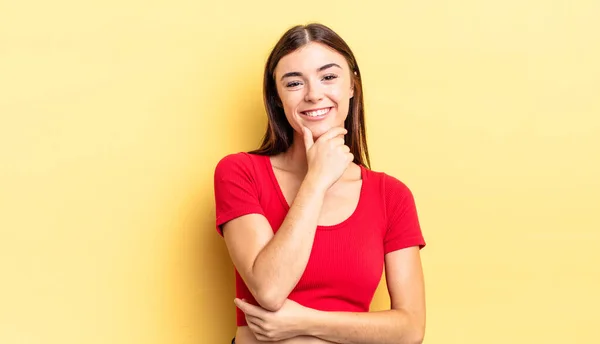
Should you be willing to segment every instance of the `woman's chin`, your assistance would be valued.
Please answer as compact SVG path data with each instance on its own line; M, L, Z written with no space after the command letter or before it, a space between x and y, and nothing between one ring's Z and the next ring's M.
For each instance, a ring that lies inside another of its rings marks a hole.
M319 137L326 133L330 130L335 127L338 127L338 125L334 126L330 124L328 125L323 124L321 125L307 125L306 127L312 131L313 137L316 141ZM339 125L339 127L343 127L343 125Z

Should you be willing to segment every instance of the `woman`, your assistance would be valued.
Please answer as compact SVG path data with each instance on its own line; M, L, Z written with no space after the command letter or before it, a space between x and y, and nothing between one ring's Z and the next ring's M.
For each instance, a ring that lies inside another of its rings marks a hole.
M215 171L215 188L217 228L223 237L236 270L237 344L253 344L265 341L290 344L309 343L420 343L424 335L425 319L424 286L419 251L425 246L412 194L402 182L384 173L370 170L368 150L366 145L361 75L353 54L343 39L325 25L294 26L283 35L269 56L264 73L264 99L268 117L268 128L261 147L257 151L228 155L219 162ZM369 313L369 306L385 268L392 309Z

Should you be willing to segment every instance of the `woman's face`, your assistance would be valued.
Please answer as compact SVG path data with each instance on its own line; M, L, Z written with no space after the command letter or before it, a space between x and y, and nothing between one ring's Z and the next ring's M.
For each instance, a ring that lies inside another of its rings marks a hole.
M353 96L353 90L350 70L346 60L341 54L323 44L312 42L287 55L280 60L275 70L275 81L287 120L297 133L302 133L302 127L306 127L311 130L315 139L334 127L343 127L349 108L349 101Z

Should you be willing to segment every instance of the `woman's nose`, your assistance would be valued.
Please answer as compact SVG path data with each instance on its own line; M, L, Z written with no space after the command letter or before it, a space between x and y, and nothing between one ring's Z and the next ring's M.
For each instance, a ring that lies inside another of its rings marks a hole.
M311 83L307 85L305 97L305 101L310 102L315 102L315 103L319 101L323 98L323 91L320 84L316 83Z

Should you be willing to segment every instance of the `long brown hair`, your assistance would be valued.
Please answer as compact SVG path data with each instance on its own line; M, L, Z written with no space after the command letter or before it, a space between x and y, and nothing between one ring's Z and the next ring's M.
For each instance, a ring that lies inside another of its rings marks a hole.
M344 40L336 33L325 25L313 23L311 24L294 26L284 33L271 52L265 66L263 86L263 97L268 119L268 126L261 145L258 149L249 153L272 156L286 151L291 146L293 139L293 129L287 120L278 95L274 76L276 67L280 59L310 42L317 42L328 46L344 56L349 66L355 95L350 99L349 112L344 124L345 129L347 129L346 142L354 156L354 162L370 169L370 160L367 147L364 114L364 106L361 76L359 68L353 53Z

